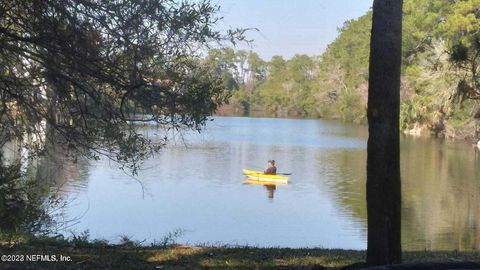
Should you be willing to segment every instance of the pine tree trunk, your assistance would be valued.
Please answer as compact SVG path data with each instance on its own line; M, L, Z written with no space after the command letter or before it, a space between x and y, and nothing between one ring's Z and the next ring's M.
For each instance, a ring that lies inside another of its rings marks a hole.
M374 0L369 74L368 111L369 132L367 166L367 201L368 223L368 240L367 263L371 265L393 264L401 262L401 193L400 168L399 128L401 53L402 10L403 0Z

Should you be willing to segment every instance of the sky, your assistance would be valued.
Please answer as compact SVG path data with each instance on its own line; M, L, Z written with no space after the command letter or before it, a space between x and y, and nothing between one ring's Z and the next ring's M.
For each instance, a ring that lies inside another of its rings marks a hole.
M211 2L220 6L220 16L225 17L218 26L221 31L231 28L258 28L259 32L252 30L247 34L248 38L254 40L250 46L244 44L237 47L239 49L253 50L259 54L263 59L268 60L274 55L280 55L287 59L297 54L319 55L324 51L328 44L335 40L338 33L337 29L342 26L345 21L357 18L364 14L371 8L373 0L215 0Z

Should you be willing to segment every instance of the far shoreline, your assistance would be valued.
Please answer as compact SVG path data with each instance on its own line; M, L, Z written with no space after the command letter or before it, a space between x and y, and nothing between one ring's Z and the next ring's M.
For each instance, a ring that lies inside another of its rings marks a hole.
M257 109L249 111L251 112L246 113L232 105L224 105L217 110L211 117L236 117L255 118L278 119L308 120L315 120L341 123L347 125L364 127L368 129L368 122L362 123L364 122L358 123L346 121L338 118L322 118L306 116L302 116L298 114L291 114L286 112L276 113L271 113L265 110ZM436 135L422 127L420 128L415 126L411 129L400 130L402 135L415 138L429 138L438 140L442 140L458 142L463 142L470 144L474 147L477 146L480 150L480 140L472 139L474 138L455 136L440 136Z

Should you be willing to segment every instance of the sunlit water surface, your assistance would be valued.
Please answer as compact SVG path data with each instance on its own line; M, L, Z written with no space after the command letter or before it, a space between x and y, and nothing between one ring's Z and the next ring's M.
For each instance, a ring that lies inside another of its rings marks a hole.
M367 127L331 121L229 117L216 117L203 133L187 133L182 140L174 141L159 154L145 162L143 169L134 179L118 169L116 165L105 160L93 162L86 166L70 168L65 196L71 202L66 211L68 219L80 218L71 229L77 232L89 230L91 237L117 241L124 235L148 243L161 240L169 233L179 229L184 230L184 234L175 240L180 243L193 244L219 244L292 247L315 247L366 249L366 228L365 173ZM401 147L403 203L402 235L404 248L412 250L467 250L480 248L480 155L478 150L463 142L451 142L428 138L402 137ZM287 186L269 187L243 184L242 169L263 169L268 159L275 159L279 172L292 173ZM153 126L144 133L154 136Z

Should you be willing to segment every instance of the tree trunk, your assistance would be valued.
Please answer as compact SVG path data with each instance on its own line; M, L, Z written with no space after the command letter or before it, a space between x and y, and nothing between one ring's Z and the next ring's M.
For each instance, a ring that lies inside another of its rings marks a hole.
M369 126L367 169L367 192L368 236L367 263L371 265L393 264L401 262L401 195L400 168L399 129L401 53L402 9L403 0L374 0L373 7L373 18L370 53L368 110L367 111Z

